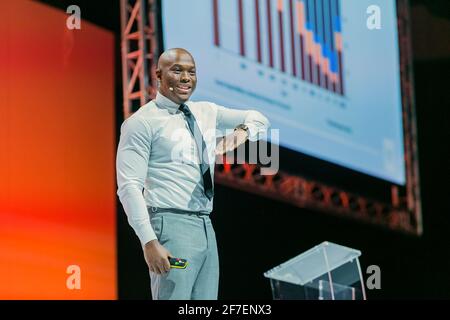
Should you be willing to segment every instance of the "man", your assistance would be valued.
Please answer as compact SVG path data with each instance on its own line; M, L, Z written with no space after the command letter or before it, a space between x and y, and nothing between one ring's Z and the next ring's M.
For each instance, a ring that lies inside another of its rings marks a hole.
M213 184L215 155L232 150L247 140L255 141L268 130L269 122L261 113L253 110L245 111L227 108L208 102L195 102L188 100L196 87L197 79L194 59L188 51L178 48L165 51L160 57L156 73L159 85L156 98L140 108L122 124L117 156L117 169L118 195L128 218L141 243L150 274L153 299L218 299L219 265L215 233L209 217L213 207ZM185 269L170 268L169 258L184 258L189 263ZM234 131L223 139L216 148L216 137L222 137L230 129Z

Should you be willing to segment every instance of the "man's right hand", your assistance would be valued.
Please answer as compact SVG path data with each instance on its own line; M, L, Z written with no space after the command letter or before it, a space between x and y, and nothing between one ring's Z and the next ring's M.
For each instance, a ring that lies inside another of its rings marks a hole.
M159 274L164 274L170 271L169 257L173 258L173 255L161 245L157 239L145 243L144 248L144 256L150 271Z

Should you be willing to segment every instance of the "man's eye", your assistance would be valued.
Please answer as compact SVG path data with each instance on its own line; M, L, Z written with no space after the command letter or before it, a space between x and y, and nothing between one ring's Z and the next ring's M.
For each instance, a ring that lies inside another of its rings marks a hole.
M192 75L196 75L196 72L194 71L190 71L191 76Z

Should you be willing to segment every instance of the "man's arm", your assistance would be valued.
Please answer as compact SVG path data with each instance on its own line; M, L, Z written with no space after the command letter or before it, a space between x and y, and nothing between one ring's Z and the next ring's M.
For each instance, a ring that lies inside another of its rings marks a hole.
M150 270L159 274L170 271L170 266L167 257L172 255L160 245L153 229L151 225L147 208L142 192L147 173L149 157L150 155L152 134L150 129L143 119L136 117L130 117L122 124L121 131L121 135L116 158L116 166L118 190L117 193L127 215L128 221L137 235L144 249L144 255Z
M269 120L259 112L255 110L241 110L228 108L218 105L214 105L217 109L216 127L220 135L222 136L226 135L228 131L235 129L239 125L244 124L248 129L247 133L243 130L235 130L219 143L216 150L216 154L221 154L232 150L237 147L248 139L251 141L255 141L259 140L261 136L267 132L270 126Z
M144 120L137 117L131 117L122 124L120 140L117 152L116 163L116 168L118 189L117 193L127 215L128 221L136 233L142 245L157 238L150 223L149 216L144 198L142 193L147 172L149 158L151 147L151 132Z

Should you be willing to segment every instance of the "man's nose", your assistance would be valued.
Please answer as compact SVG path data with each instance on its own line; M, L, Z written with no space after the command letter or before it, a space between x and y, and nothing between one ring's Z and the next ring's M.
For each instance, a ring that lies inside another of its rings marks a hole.
M189 75L187 71L183 71L182 73L181 71L181 75L180 80L183 82L189 82L190 80L190 79Z

